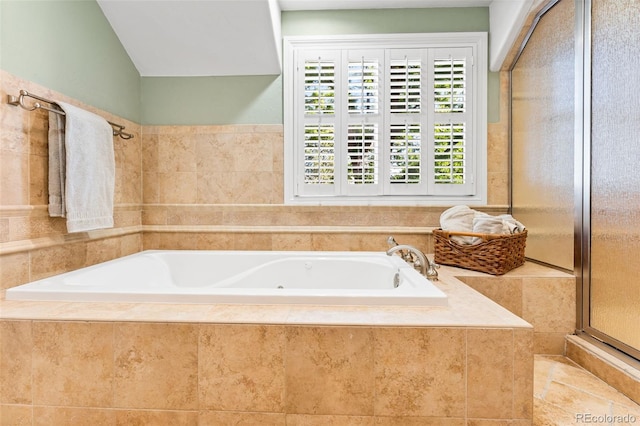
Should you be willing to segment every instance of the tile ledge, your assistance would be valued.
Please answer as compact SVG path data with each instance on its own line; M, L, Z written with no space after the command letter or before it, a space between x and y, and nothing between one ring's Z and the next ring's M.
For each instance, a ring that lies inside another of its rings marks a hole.
M614 354L615 351L586 335L567 335L565 339L565 356L635 402L640 404L640 362L632 358L622 355L627 359L621 359Z
M47 237L42 237L34 239L5 242L0 244L0 256L4 255L50 247L62 244L102 239L133 234L141 232L141 226L131 226L127 227L123 227L106 229L70 234L59 235Z
M235 226L213 225L142 225L142 232L175 233L175 232L194 233L218 233L222 232L231 233L325 233L348 234L392 233L401 234L430 234L435 227L399 227L377 226L353 226L349 227L343 226Z
M49 216L48 210L48 206L42 204L40 205L10 205L0 206L0 217L11 217L34 216ZM132 203L122 203L114 205L114 212L121 211L140 211L144 208L142 204Z
M0 293L0 320L104 321L159 322L183 322L209 324L264 324L332 326L403 327L438 327L474 329L508 329L534 331L531 325L445 272L436 285L449 296L449 306L408 306L306 305L175 304L157 303L125 302L12 301L4 299L4 295Z
M228 204L222 203L218 204L170 203L142 203L143 209L213 209L237 211L261 209L262 210L314 210L318 209L343 211L354 210L406 210L410 209L422 211L440 212L452 206L448 205L368 205L364 204L360 205L323 205L319 203L313 204L285 204L281 203L269 204L258 204L254 203L236 204ZM494 212L497 214L507 212L510 206L499 204L481 206L473 206L474 209L489 213Z
M640 361L632 360L633 364L625 362L604 349L584 338L578 335L568 335L566 338L567 344L573 344L581 350L588 354L593 356L612 367L624 373L635 381L640 382ZM574 359L571 359L575 362L578 362Z
M493 278L500 279L515 279L530 278L534 279L549 278L558 278L575 279L574 275L550 266L540 264L534 261L525 260L525 263L521 266L511 270L502 275L492 275L487 273L450 266L448 268L453 268L455 276L464 282L465 279Z

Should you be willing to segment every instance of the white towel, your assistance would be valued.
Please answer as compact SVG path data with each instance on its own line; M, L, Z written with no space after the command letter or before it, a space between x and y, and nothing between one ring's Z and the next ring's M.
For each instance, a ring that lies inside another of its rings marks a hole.
M503 220L499 217L493 216L480 212L476 212L473 221L473 232L477 233L492 234L502 234L504 225L503 224ZM474 237L471 244L478 244L484 240L478 237Z
M64 188L65 170L66 164L65 155L65 139L64 116L53 112L49 112L48 149L48 159L49 163L48 172L48 183L49 203L48 208L50 217L66 217L65 209Z
M459 205L450 208L443 212L440 217L440 225L443 230L462 232L472 232L473 228L473 220L476 212L465 205ZM459 236L452 236L452 240L460 244L471 244L473 240L473 237Z
M115 179L115 161L113 145L113 131L111 126L104 118L66 103L58 102L58 104L65 112L65 164L64 192L67 226L67 230L71 233L113 227L113 214Z
M505 214L498 216L502 219L504 228L503 229L503 233L508 234L512 234L522 232L525 230L525 226L514 218L512 215Z
M469 232L489 234L512 234L525 231L525 226L508 214L493 216L483 212L476 211L465 205L459 205L446 210L440 215L440 225L443 230L463 232ZM477 244L485 240L481 239L483 238L466 236L452 236L451 239L460 244Z

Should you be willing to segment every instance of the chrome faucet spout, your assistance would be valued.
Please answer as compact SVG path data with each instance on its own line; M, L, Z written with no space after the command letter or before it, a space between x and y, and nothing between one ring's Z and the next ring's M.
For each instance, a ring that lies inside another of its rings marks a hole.
M395 240L393 236L389 236L387 240L387 243L390 248L391 248L398 245L398 244Z
M406 251L411 254L415 255L418 259L419 264L421 273L428 279L432 281L438 281L438 273L436 270L437 265L431 262L425 254L414 246L401 244L392 247L387 250L386 254L390 256L399 251ZM403 255L403 259L407 260Z

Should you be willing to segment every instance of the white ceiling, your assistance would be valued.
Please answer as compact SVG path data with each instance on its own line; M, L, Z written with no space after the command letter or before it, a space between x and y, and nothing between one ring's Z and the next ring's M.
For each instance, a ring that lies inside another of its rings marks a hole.
M510 16L513 5L521 6L530 4L533 0L96 0L126 50L141 76L222 76L245 75L272 75L281 73L280 40L280 10L376 9L387 8L474 7L494 7L503 3Z
M141 76L187 76L242 75L255 74L256 68L263 74L280 74L280 64L275 29L279 29L279 10L276 23L272 18L270 1L264 0L201 0L197 1L175 0L97 0L100 6Z

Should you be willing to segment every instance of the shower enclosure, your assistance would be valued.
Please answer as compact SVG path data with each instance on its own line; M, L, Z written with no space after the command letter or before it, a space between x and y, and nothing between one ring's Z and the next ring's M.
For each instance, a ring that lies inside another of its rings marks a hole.
M584 330L636 357L640 357L640 331L637 326L640 315L640 163L640 4L637 0L592 0L590 25L591 41L591 100L590 199L585 208L590 220L585 227L590 240L589 272L588 303L584 310L585 319Z
M574 270L577 276L578 316L577 331L633 358L640 359L640 332L637 327L640 316L640 224L640 75L640 3L636 0L560 0L550 2L538 15L511 70L512 94L512 204L514 214L530 227L526 257L565 269Z

